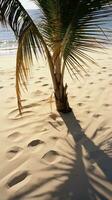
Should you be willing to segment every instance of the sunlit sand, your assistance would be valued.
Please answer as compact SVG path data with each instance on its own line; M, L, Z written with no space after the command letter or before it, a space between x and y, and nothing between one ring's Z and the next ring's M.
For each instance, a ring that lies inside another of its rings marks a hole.
M55 106L53 94L53 89L48 68L45 63L40 61L37 65L36 61L31 69L31 78L29 79L28 92L24 93L22 97L22 103L24 107L22 118L18 113L15 88L15 56L7 56L0 57L0 200L76 200L105 200L112 200L112 113L112 54L111 56L112 49L111 49L105 51L105 54L100 54L96 53L92 55L99 65L99 67L90 65L90 69L86 69L88 73L78 80L71 80L67 74L66 78L68 85L68 93L70 104L73 110L71 113L62 115L57 112Z

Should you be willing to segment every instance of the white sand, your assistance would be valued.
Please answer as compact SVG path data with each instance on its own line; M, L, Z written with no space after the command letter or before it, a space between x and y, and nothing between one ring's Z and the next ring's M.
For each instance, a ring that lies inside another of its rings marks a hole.
M112 200L112 57L111 55L112 49L108 49L105 54L94 54L95 60L99 63L100 67L91 66L89 70L89 75L85 74L84 79L73 81L67 77L69 89L68 89L70 105L73 107L73 113L67 114L60 116L55 109L54 99L49 98L53 94L53 90L50 76L46 65L41 62L34 65L29 83L29 92L23 95L24 113L22 119L18 114L15 90L15 56L0 57L0 200Z

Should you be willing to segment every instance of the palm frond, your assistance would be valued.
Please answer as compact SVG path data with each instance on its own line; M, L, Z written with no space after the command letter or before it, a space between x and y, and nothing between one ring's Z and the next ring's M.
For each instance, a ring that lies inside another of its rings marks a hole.
M43 56L47 55L48 63L49 61L50 68L52 75L53 68L53 64L52 62L50 53L44 40L38 28L32 20L28 13L26 11L18 0L0 0L0 5L1 17L2 15L1 21L4 22L8 23L14 32L16 37L18 41L17 61L16 64L16 89L18 101L18 105L20 113L22 108L21 101L21 88L26 88L26 83L28 76L29 69L33 61L32 57L34 53L37 59L39 51Z
M112 7L107 5L109 1L80 1L80 5L76 11L76 14L75 11L73 17L66 30L66 31L62 44L62 52L66 65L68 65L69 60L70 62L72 67L74 67L75 63L82 60L81 59L83 58L82 54L85 55L84 57L86 58L86 52L92 50L92 51L97 48L102 48L104 44L109 44L110 42L105 34L108 33L108 30L103 31L103 28L100 26L106 22L108 18L108 22L111 15L110 21L112 26ZM89 58L90 59L88 60L93 62L93 59ZM78 54L80 54L78 52L82 53L81 54L81 58ZM84 68L85 68L87 64L85 62ZM81 66L77 63L77 66L79 67ZM84 63L82 62L82 67Z
M57 59L60 55L64 59L64 63L68 63L73 55L72 61L76 62L76 59L81 64L79 55L77 55L77 49L84 54L89 51L98 48L102 48L106 44L110 43L106 35L108 31L105 28L105 32L101 26L105 24L110 20L112 24L112 5L111 7L112 0L91 0L93 1L87 0L50 0L33 0L34 3L39 6L43 15L42 20L41 26L42 30L41 31L53 55L54 60L55 64ZM88 59L93 62L92 58ZM65 65L62 66L65 68ZM86 67L86 61L85 64Z
M111 34L112 31L108 30L103 30L102 25L107 24L108 20L112 23L112 0L58 0L32 0L36 5L40 7L41 11L41 19L40 23L35 24L25 9L24 9L19 0L0 0L0 21L3 23L8 23L14 32L16 37L18 41L17 64L16 69L16 88L18 100L18 104L20 112L22 107L21 104L21 88L26 88L26 81L28 77L30 67L33 61L33 53L38 60L38 51L47 58L49 65L53 82L54 90L57 83L56 76L56 69L62 76L62 82L64 74L65 67L67 67L68 71L77 77L78 74L82 76L82 71L86 72L86 67L88 61L96 64L93 59L88 56L88 51L93 51L97 49L95 48L101 49L106 44L110 43L109 39L106 35L107 33Z

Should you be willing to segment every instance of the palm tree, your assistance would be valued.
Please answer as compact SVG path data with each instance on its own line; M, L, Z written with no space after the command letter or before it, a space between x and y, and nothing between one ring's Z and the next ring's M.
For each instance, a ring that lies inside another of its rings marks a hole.
M20 113L22 109L21 100L21 88L26 88L26 81L29 73L29 69L32 63L34 54L37 59L40 52L47 60L49 65L49 66L53 83L55 100L57 109L60 112L70 112L71 110L68 100L67 93L67 84L64 84L64 76L65 68L67 68L68 72L76 76L78 73L80 76L82 71L86 71L85 68L87 65L86 61L95 62L85 52L94 50L96 48L102 48L102 44L108 43L107 39L104 36L104 32L100 26L108 21L108 16L110 16L112 12L112 8L111 6L112 0L31 0L41 9L41 21L37 23L34 22L31 17L21 4L19 0L0 0L0 21L4 24L8 23L14 32L16 37L18 41L17 60L16 69L16 89L19 109Z

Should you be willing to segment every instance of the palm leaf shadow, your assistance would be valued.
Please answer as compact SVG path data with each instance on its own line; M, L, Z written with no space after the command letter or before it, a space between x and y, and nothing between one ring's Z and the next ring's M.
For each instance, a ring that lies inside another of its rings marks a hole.
M55 190L49 192L50 196L49 200L51 199L54 200L87 200L109 200L111 199L112 191L111 189L112 175L111 171L112 167L112 160L104 151L99 149L99 147L94 144L84 133L81 127L75 117L72 111L71 113L67 114L60 114L66 125L68 129L68 131L73 137L75 141L75 145L73 147L71 144L69 140L65 139L72 151L67 153L66 157L70 162L68 163L63 161L59 167L54 166L54 167L49 168L50 171L54 170L54 179L59 181L62 183L61 184L57 186ZM102 171L105 176L107 180L105 183L105 178L100 174L96 174L91 168L87 170L85 166L83 152L83 147L85 148L89 155L89 157L88 161L91 161L97 164L98 168ZM44 199L44 195L48 194L46 193L36 194L35 198L40 198ZM76 158L74 158L74 154L72 155L73 150L75 152ZM62 177L66 177L68 178L64 181L63 181Z
M60 184L56 187L54 191L53 192L51 187L51 191L43 193L38 194L33 197L37 198L44 199L45 196L49 194L51 196L47 199L58 200L98 200L96 199L103 200L107 200L111 199L112 192L110 188L108 187L107 183L108 181L110 185L111 184L112 178L111 169L112 163L112 159L106 155L104 151L100 150L99 147L94 144L84 133L81 127L75 117L73 113L74 112L67 114L60 114L66 125L68 129L68 132L73 136L75 143L75 145L71 145L70 141L67 138L66 140L71 150L71 152L67 151L65 156L63 153L63 158L64 156L70 161L68 162L65 161L61 162L60 166L52 166L47 170L54 171L54 176L52 180L48 180L47 184L51 181L55 180L60 181ZM106 183L102 181L104 181L103 177L99 175L94 173L91 168L87 171L84 163L83 156L83 152L82 148L84 147L85 148L89 155L89 160L93 162L94 159L94 161L102 171L106 177L107 181ZM67 177L68 178L63 181L63 177ZM100 158L97 157L98 153L100 156ZM76 156L74 157L74 152Z
M80 200L84 199L88 200L90 199L95 200L96 198L97 197L102 200L110 199L107 197L112 195L112 191L111 191L106 187L103 185L101 185L98 183L102 181L98 181L97 183L97 177L95 177L96 175L94 174L93 182L98 186L102 187L102 191L103 190L107 191L109 195L105 195L100 192L94 187L91 184L91 178L93 174L90 174L90 177L86 172L86 171L83 160L82 147L84 147L88 153L89 157L89 160L93 162L94 163L96 163L99 168L103 173L110 184L112 183L112 159L102 150L97 146L95 145L93 141L86 136L80 125L73 112L72 112L68 114L60 114L68 129L68 131L73 137L77 145L77 147L79 150L77 152L77 162L76 162L73 170L75 171L76 165L78 170L79 167L78 181L76 177L74 177L73 190L72 192L74 193L75 191L75 187L78 188L82 188L80 187L82 183L78 184L80 178L80 180L82 180L85 193L86 196L82 195L80 190L80 197L77 197L77 191L75 195L76 195L75 198ZM75 173L74 171L71 175L72 179L73 179L73 173ZM86 189L85 186L84 181L86 184ZM76 180L76 184L74 184L75 182ZM74 196L73 198L70 199L74 199ZM101 178L100 175L99 178ZM82 179L85 178L85 180ZM81 178L80 176L81 174Z
M112 193L111 187L112 177L111 168L112 170L112 159L102 150L97 146L86 136L74 115L72 111L71 113L67 114L60 114L66 125L70 134L74 137L74 145L70 142L68 138L64 139L69 146L69 150L64 154L64 151L62 156L66 158L61 161L59 165L48 166L44 169L54 174L52 175L54 176L48 177L40 182L37 179L37 183L19 194L13 196L8 200L21 200L22 198L35 199L44 200L42 199L53 200L98 200L96 199L103 200L110 200ZM87 161L93 163L97 164L98 168L102 171L105 176L107 180L105 183L105 178L100 175L95 173L91 168L86 169L85 165L83 151L84 147L88 153L89 157ZM54 190L48 186L54 184L54 181L58 183ZM45 188L44 192L40 190L43 186ZM74 155L75 152L75 157ZM65 178L67 179L62 179ZM66 161L67 158L67 162Z

